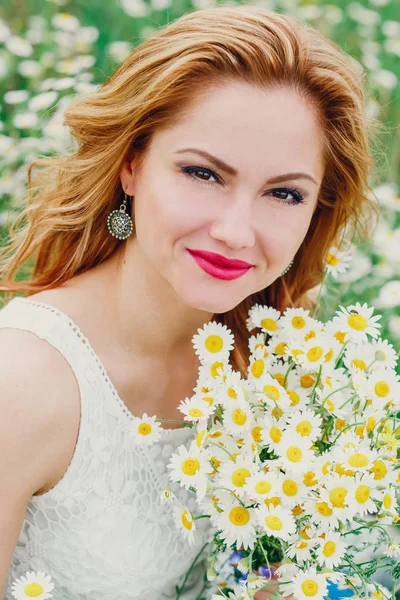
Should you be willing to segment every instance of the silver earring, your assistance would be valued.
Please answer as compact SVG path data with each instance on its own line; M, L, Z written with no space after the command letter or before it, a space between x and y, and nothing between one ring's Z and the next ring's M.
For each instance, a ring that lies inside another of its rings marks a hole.
M282 272L280 276L282 276L286 274L289 270L293 264L294 260L293 258L285 270Z
M123 240L129 237L133 230L133 222L129 214L126 213L127 203L128 197L124 192L124 200L121 205L119 209L113 211L108 215L107 222L108 227L109 231L112 235L118 239Z

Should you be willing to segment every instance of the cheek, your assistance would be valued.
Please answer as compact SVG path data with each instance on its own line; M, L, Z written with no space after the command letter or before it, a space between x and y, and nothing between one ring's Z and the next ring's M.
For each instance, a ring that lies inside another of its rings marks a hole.
M275 257L275 260L281 262L286 260L286 258L295 254L305 237L309 228L312 217L312 209L305 211L306 207L298 206L291 206L273 209L269 208L268 213L259 218L258 223L259 238L262 242L265 253L271 257Z

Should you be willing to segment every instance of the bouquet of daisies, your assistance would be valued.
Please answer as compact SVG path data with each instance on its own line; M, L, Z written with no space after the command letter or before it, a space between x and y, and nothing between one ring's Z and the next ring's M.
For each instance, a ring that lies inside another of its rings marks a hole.
M301 308L289 308L282 314L272 307L255 305L249 310L248 331L261 330L249 337L250 357L247 378L243 378L228 362L235 338L225 325L214 322L207 323L193 338L194 349L202 364L193 396L182 401L179 407L187 424L195 429L195 438L188 447L181 445L168 464L171 480L195 493L198 513L182 507L180 525L189 543L195 537L197 519L210 517L214 535L208 558L210 579L215 578L219 552L238 553L240 576L232 586L221 588L212 598L216 600L222 596L239 600L251 599L259 589L273 588L277 598L292 595L298 600L321 600L327 596L330 581L350 587L357 598L384 597L381 587L376 587L372 577L379 568L387 570L395 581L400 578L400 548L392 536L399 521L396 494L400 486L398 457L400 445L400 382L395 370L397 354L388 342L379 338L379 315L373 315L374 309L358 302L346 308L341 306L330 321L322 323ZM368 545L381 550L381 558L359 561L357 555ZM280 563L273 581L269 569L258 571L260 566ZM172 502L175 495L166 493Z

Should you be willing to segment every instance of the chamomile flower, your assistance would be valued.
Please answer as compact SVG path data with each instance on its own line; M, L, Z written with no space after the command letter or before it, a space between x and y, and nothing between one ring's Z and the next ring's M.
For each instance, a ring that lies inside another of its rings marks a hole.
M281 475L279 485L279 495L282 500L282 505L289 508L292 508L297 505L301 505L305 498L307 493L307 490L303 480L302 476L292 472L290 473Z
M315 414L313 410L307 408L289 415L287 419L287 431L293 431L305 438L307 438L312 442L319 438L321 431L322 420L320 416Z
M241 495L245 493L244 487L247 480L251 475L255 473L255 466L251 458L244 457L240 455L236 457L235 462L229 460L222 464L218 475L218 485L230 489L237 495Z
M195 395L190 398L186 398L179 404L178 409L185 415L184 420L187 421L191 421L195 422L201 419L209 417L213 411L213 406L204 401L201 397Z
M248 347L252 356L257 352L261 352L264 358L268 358L270 355L266 348L265 339L265 334L259 333L254 335L250 336L248 343Z
M244 486L244 490L248 495L251 500L262 501L268 497L274 496L278 493L279 487L279 477L273 472L267 471L269 472L262 472L254 473L249 477L247 478Z
M293 594L297 600L324 600L328 590L327 585L327 581L325 576L316 572L316 568L313 567L303 572L299 571L293 578L292 583L287 586L283 595L286 596Z
M352 256L351 252L347 251L342 251L333 245L329 250L325 260L326 260L326 265L325 267L327 272L332 275L332 277L336 279L339 274L346 272L349 268L352 260Z
M177 527L183 534L185 538L189 543L191 545L195 543L194 536L194 532L196 528L195 522L191 513L187 507L181 505L177 506L174 506L174 511L175 523Z
M346 550L346 546L342 540L340 533L329 532L325 534L323 539L319 538L319 547L317 550L317 557L320 565L332 569L338 566L340 563Z
M250 355L248 371L248 376L250 381L260 378L263 374L267 372L270 364L270 353L262 348L257 348L254 353ZM267 354L267 356L264 355Z
M260 377L256 382L256 388L260 394L259 398L269 406L270 406L272 410L275 408L280 408L283 414L284 410L290 406L290 398L285 389L273 376L267 373ZM276 415L272 412L273 416L277 418L282 415Z
M232 401L224 410L224 426L228 432L234 435L241 435L250 430L254 422L253 416L250 408L245 401L232 400Z
M281 315L280 311L269 306L260 305L256 304L249 311L249 318L253 324L253 328L257 327L269 334L274 334L278 331L279 327L279 320Z
M311 551L316 547L317 543L317 539L308 539L300 538L290 545L286 553L289 558L295 559L301 564L306 561L311 559Z
M330 502L322 498L312 499L306 501L305 506L307 512L311 515L310 519L312 523L318 526L319 530L327 532L333 527L336 527L338 523L338 518L334 513L333 508Z
M342 465L346 469L351 469L357 472L365 472L369 470L376 459L378 455L377 451L365 445L362 445L361 441L356 447L353 443L333 451L333 455L336 462Z
M257 517L263 529L267 534L287 541L296 530L296 523L291 511L287 508L283 508L279 506L275 507L271 506L267 507L261 505L257 510Z
M368 396L373 402L374 406L383 408L388 402L394 402L395 404L399 402L398 398L400 397L400 384L398 376L395 371L387 369L382 367L373 371L369 377L367 382L368 390Z
M11 589L12 596L17 600L25 600L34 597L40 600L46 600L54 595L50 593L54 588L54 584L51 579L51 577L42 571L29 571L13 582Z
M133 416L129 425L129 431L134 443L138 445L149 446L153 444L159 440L162 431L161 424L156 421L156 416L149 417L145 412L141 418Z
M350 508L353 509L353 512L362 517L369 513L374 513L377 509L376 505L372 498L372 496L377 494L376 489L376 483L372 475L368 474L361 475L363 476L355 475L354 482L349 491L349 493L346 499L349 503Z
M296 339L303 340L306 333L314 326L317 330L319 325L317 321L310 316L310 311L302 308L287 308L280 319L280 323L283 333L287 335L292 339Z
M286 427L286 423L285 419L274 419L266 416L261 420L259 421L262 426L261 436L262 438L262 442L267 445L273 450L280 447L280 444Z
M371 341L371 344L374 351L374 357L376 361L375 365L383 366L388 369L395 369L398 361L398 355L392 344L391 344L385 339L383 340L379 338ZM377 368L373 366L372 368Z
M395 484L396 478L396 472L393 468L393 464L387 460L381 457L380 457L369 467L369 471L373 474L376 485L387 487L391 483Z
M224 380L221 384L218 390L217 397L218 402L222 404L225 407L229 407L233 401L237 401L246 402L245 390L247 389L247 384L245 380L242 380L240 373L234 372L225 374Z
M222 325L221 323L209 322L204 325L203 328L199 328L197 333L192 338L193 347L201 362L208 363L218 360L227 360L233 347L234 337L226 325Z
M340 311L336 311L336 315L332 320L334 324L347 332L350 340L356 342L362 342L367 341L367 334L374 338L379 337L379 328L382 326L376 322L381 319L382 315L377 315L373 316L374 308L369 306L365 302L362 306L358 301L355 305L351 305L346 308L340 305Z
M311 443L309 439L302 437L299 433L285 432L279 445L275 448L275 452L279 454L281 466L290 472L305 473L309 468L309 466L315 456L310 447Z
M382 503L380 513L391 515L397 515L397 501L396 492L394 488L389 488L384 491L382 498Z
M298 362L305 368L316 371L326 360L326 356L331 349L328 340L322 335L317 336L317 337L309 339L308 341L301 344L302 353L297 356Z
M170 475L172 481L177 482L182 486L188 489L192 486L199 490L205 490L206 484L206 473L210 470L210 466L208 462L208 453L193 446L188 450L184 445L180 445L176 453L172 454L170 462L166 467L171 470Z
M365 372L370 364L374 361L374 351L371 343L367 343L361 344L349 343L344 352L343 359L344 364L349 370L353 369L357 369L361 370Z
M345 520L349 508L351 495L355 488L354 478L350 477L334 474L326 480L324 489L321 489L321 496L322 500L326 501L333 510L335 515L340 519Z
M220 537L225 540L228 546L235 544L239 547L243 545L244 549L253 548L256 538L255 528L256 524L256 518L255 509L247 508L243 506L233 497L223 501L223 511L214 516L213 520L216 526L222 530Z

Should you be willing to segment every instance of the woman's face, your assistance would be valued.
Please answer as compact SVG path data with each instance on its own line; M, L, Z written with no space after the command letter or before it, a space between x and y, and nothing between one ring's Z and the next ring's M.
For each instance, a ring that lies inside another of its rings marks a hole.
M246 297L269 286L289 264L305 237L314 211L323 174L322 142L320 130L313 111L293 89L284 88L268 91L243 83L233 83L210 89L191 108L179 124L157 133L153 138L149 151L140 170L135 171L135 162L126 161L121 172L121 182L126 193L134 196L133 205L135 232L127 241L127 252L132 251L144 261L143 267L167 282L187 306L213 313L223 313L238 305ZM239 276L233 279L220 279L227 271L208 272L210 264L198 263L187 249L207 251L252 264L248 270L232 273ZM212 155L229 166L218 165L199 151Z

